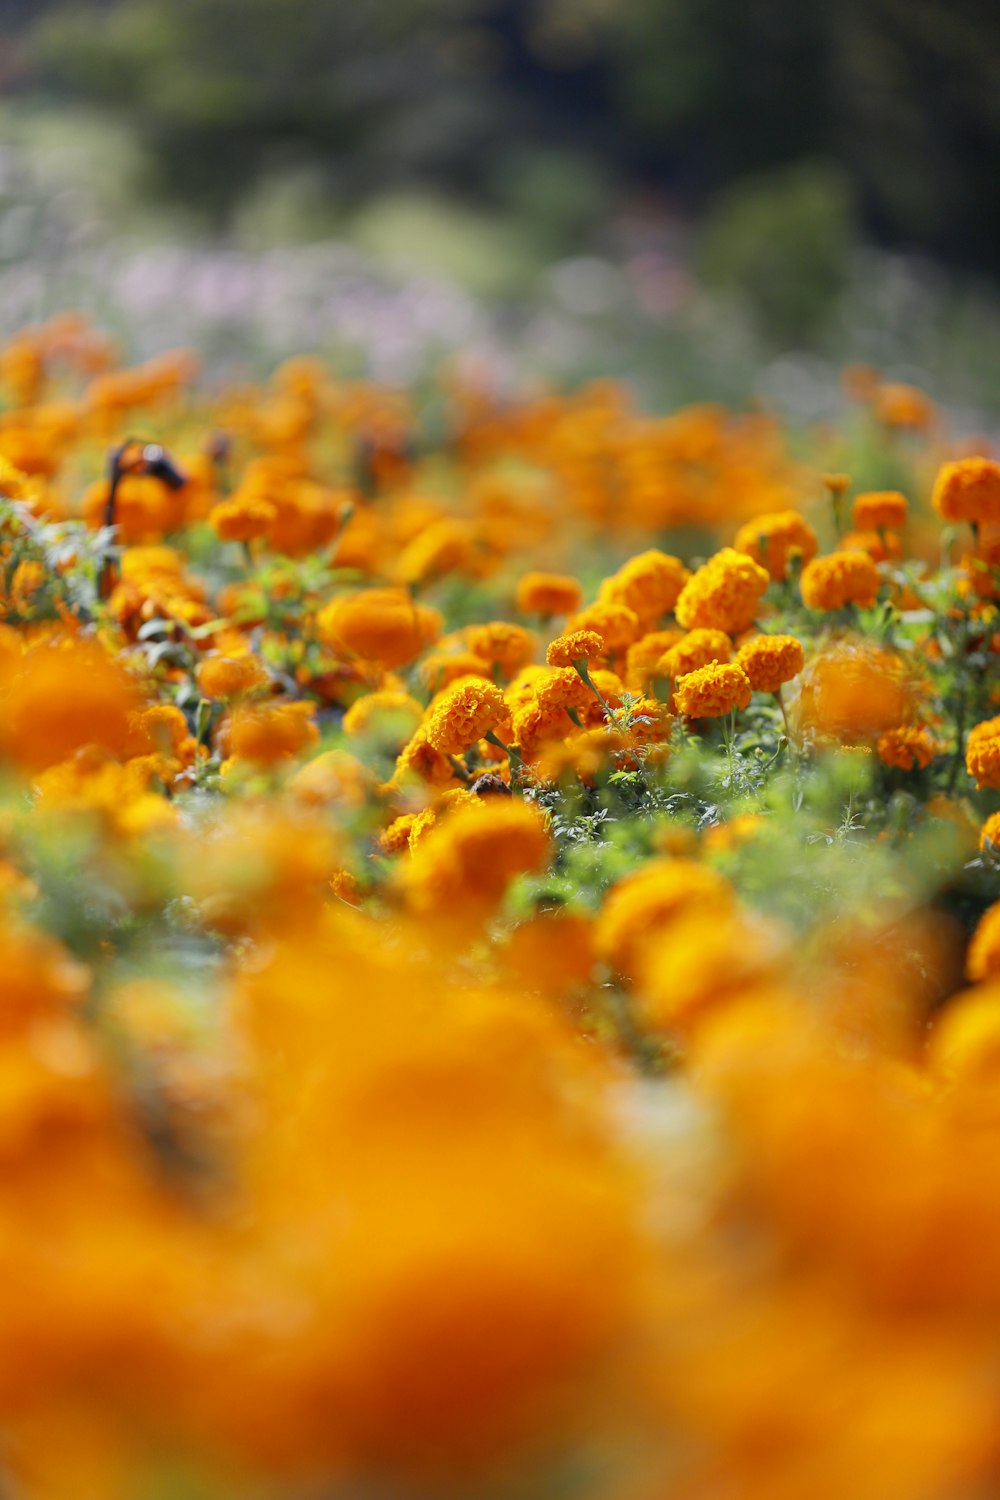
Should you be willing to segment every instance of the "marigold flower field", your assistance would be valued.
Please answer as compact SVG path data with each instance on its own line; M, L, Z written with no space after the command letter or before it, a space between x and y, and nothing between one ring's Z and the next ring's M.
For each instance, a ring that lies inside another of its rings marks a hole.
M25 330L0 353L0 1452L4 1494L31 1500L311 1500L342 1495L731 1500L976 1500L1000 1485L1000 468L984 439L962 437L923 392L852 370L840 427L786 432L768 414L702 406L649 415L614 385L499 395L450 371L405 391L347 379L311 356L288 360L263 384L218 388L185 352L127 368L99 331L72 314Z

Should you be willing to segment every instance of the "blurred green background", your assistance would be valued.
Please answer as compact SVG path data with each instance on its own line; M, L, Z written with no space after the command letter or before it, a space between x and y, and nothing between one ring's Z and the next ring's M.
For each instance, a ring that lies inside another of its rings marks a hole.
M716 341L718 370L795 349L834 360L864 356L911 374L933 366L967 398L989 406L1000 394L994 349L1000 268L1000 92L1000 5L988 0L676 0L150 0L6 0L0 25L0 79L3 85L0 205L38 208L62 194L63 235L138 241L221 245L257 256L278 247L340 243L377 266L434 271L491 303L552 299L551 268L564 267L556 292L570 320L606 319L616 303L633 305L634 325L621 338L641 341L643 315L670 333L688 322L669 359L689 363L698 340ZM0 266L14 259L29 230L0 221Z

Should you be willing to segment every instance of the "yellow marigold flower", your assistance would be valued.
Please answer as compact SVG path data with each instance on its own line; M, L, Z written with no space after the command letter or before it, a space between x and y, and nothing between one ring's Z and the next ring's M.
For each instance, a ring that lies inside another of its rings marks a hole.
M700 628L717 629L731 635L740 633L753 623L760 601L770 581L768 573L749 556L730 548L723 548L690 578L678 599L675 612L679 622L688 629Z
M986 820L981 829L979 846L982 852L995 854L1000 853L1000 812L991 815Z
M575 578L565 575L537 571L524 574L518 583L515 599L516 608L520 613L541 615L547 617L571 614L578 609L582 601L582 588Z
M975 725L968 735L966 747L966 769L976 782L979 788L1000 788L1000 716Z
M721 875L708 867L686 859L659 858L651 860L615 885L606 898L596 923L595 944L598 953L620 972L630 977L636 974L642 950L684 911L700 909L718 913L730 909L733 901L731 888Z
M635 612L623 604L598 601L571 618L568 624L571 633L596 632L603 640L605 653L615 655L626 650L628 646L636 641L643 632L639 619ZM565 663L549 663L561 665Z
M19 658L7 661L7 636L0 654L0 679L5 689L0 720L0 754L28 770L40 770L70 756L83 746L94 744L115 755L122 752L127 742L132 715L137 708L139 696L136 684L97 641L54 636L29 647Z
M737 656L737 663L747 675L753 690L766 693L776 693L783 684L797 675L804 667L804 653L801 643L794 637L787 635L769 635L761 634L750 639L741 646Z
M751 683L742 667L736 664L712 663L687 674L678 680L675 687L675 700L678 711L691 718L718 717L748 706L752 695Z
M732 643L725 631L701 628L688 632L670 646L657 663L655 675L675 679L714 662L728 662L732 655Z
M426 645L431 644L441 634L442 620L439 612L414 602L404 591L386 588L373 588L334 599L316 614L316 627L321 639L360 658L390 668L398 667L414 659Z
M916 726L903 726L886 732L877 741L877 753L884 764L906 771L926 768L938 752L937 742L927 728Z
M966 975L970 980L977 982L1000 975L1000 902L996 902L984 912L977 925L970 941L966 956Z
M603 657L607 649L604 637L594 629L581 629L560 636L550 643L546 651L546 661L549 666L558 667L573 666L576 661L596 662Z
M536 641L534 634L522 626L504 621L494 621L486 624L471 626L465 631L465 638L470 652L491 666L495 664L507 676L512 676L531 661L535 651Z
M745 813L736 815L725 822L715 823L705 830L702 839L702 846L705 852L713 854L726 852L738 848L754 839L765 828L767 820L764 815L757 813Z
M425 726L426 737L429 744L445 755L459 755L468 749L507 716L507 704L501 689L488 680L471 679L454 684L445 691L434 708Z
M463 805L452 811L422 838L399 873L408 904L416 912L444 917L486 915L496 906L514 877L544 868L550 856L551 842L544 815L538 808L519 799L473 798L475 805Z
M851 603L867 608L875 604L880 582L877 566L863 551L839 551L812 560L803 571L800 584L802 598L807 607L823 611L833 611Z
M208 517L209 523L222 541L247 542L266 535L277 517L277 508L269 501L250 493L243 495L238 493L214 506Z
M402 691L386 689L372 692L361 697L346 710L342 723L345 734L354 737L389 729L398 742L405 742L412 734L423 718L423 708L412 696Z
M673 609L690 573L680 559L656 549L651 549L632 558L601 584L598 594L598 603L622 604L635 613L644 629L649 630L667 613Z
M943 465L937 476L932 493L932 506L945 521L980 524L1000 522L1000 464L990 459L981 457L969 457Z
M897 491L862 492L855 496L852 507L852 517L854 526L858 531L899 530L905 526L908 514L908 501L902 493Z
M767 570L771 578L777 581L785 579L790 558L797 556L804 563L810 561L818 552L818 540L812 527L798 512L790 510L762 515L748 521L738 530L734 543L735 550L748 555Z
M196 679L199 691L206 699L223 700L242 696L269 683L268 673L258 658L250 652L234 656L208 656L200 663L196 672Z

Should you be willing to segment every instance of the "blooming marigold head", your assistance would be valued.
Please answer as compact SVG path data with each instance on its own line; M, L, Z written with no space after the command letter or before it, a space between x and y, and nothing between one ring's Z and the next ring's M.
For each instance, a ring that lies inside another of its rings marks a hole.
M732 655L732 643L728 635L720 630L699 628L688 632L666 650L657 663L655 675L675 679L714 662L728 662Z
M271 766L296 756L319 742L319 731L314 721L316 705L302 700L278 704L240 705L233 710L223 737L233 757L263 766Z
M250 492L245 494L236 494L214 506L208 517L209 523L222 541L247 542L266 535L277 518L277 508L269 501Z
M373 588L334 599L316 615L316 627L321 639L360 658L391 668L400 666L414 659L426 645L430 644L441 634L442 620L438 611L414 602L405 591L386 588Z
M981 457L969 457L943 465L937 476L932 493L932 506L944 520L951 522L983 523L1000 522L1000 464L990 459Z
M966 956L966 975L971 981L978 982L1000 975L1000 902L996 902L984 912L977 925L969 944Z
M762 634L751 638L742 645L737 656L737 662L746 674L753 690L766 693L776 693L782 685L797 675L804 667L804 652L801 644L795 637L788 635L766 635Z
M1000 811L989 816L981 828L979 846L982 852L990 854L995 857L1000 854Z
M345 734L353 737L369 734L389 737L401 746L412 734L423 718L422 706L410 695L399 690L385 689L366 694L354 702L344 714L343 727Z
M717 629L732 635L746 630L753 622L761 599L770 581L768 573L749 556L730 548L723 548L716 554L688 580L678 599L675 612L679 622L688 629L701 628Z
M675 701L678 711L690 718L719 717L749 705L752 694L751 682L740 665L733 663L712 663L687 674L678 680L675 686Z
M663 933L681 912L699 909L718 912L728 910L733 904L732 892L727 882L711 868L686 859L659 858L649 861L636 872L617 883L606 898L597 921L595 935L597 952L621 972L630 976L635 975L643 951L654 938Z
M800 584L803 601L809 608L826 612L835 610L851 604L869 608L875 604L881 579L876 564L865 552L844 550L811 560L803 571Z
M595 632L601 637L606 654L615 655L624 651L642 635L642 626L636 613L624 604L598 601L573 617L568 623L572 633Z
M604 637L597 631L592 629L580 629L558 637L548 645L546 652L546 661L549 666L558 667L573 666L577 661L592 662L599 661L604 655L607 648Z
M886 765L905 771L925 769L938 752L938 746L931 732L924 726L902 726L888 731L878 738L876 747L879 758Z
M690 573L680 559L654 548L632 558L599 586L598 603L622 604L636 614L644 630L649 630L667 613L673 609Z
M400 874L408 903L415 911L439 915L486 913L493 909L515 876L543 868L549 860L551 843L544 814L534 805L515 798L472 798L437 822L419 842Z
M859 493L855 496L852 506L852 517L854 526L858 531L899 530L905 526L908 514L908 501L902 493L897 491L875 491Z
M583 594L579 583L573 576L537 571L524 574L517 585L515 603L518 611L525 614L536 614L546 617L568 615L579 609Z
M818 552L818 540L812 527L798 512L790 510L762 515L748 521L739 529L734 542L735 550L746 554L767 570L771 578L779 581L786 578L790 559L797 557L804 563L810 561Z
M978 787L1000 789L1000 716L976 724L968 735L966 746L966 767L969 774L975 780Z
M534 634L522 626L504 621L494 621L486 624L470 626L465 632L465 639L470 651L488 665L498 667L505 676L512 676L530 661L534 655L536 642Z
M204 698L222 700L243 696L268 683L269 679L266 669L254 654L248 651L235 656L214 655L207 657L199 664L196 674L197 687Z
M488 680L475 678L459 681L446 688L432 710L425 726L426 737L429 744L445 755L459 755L468 749L507 716L507 704L501 689Z

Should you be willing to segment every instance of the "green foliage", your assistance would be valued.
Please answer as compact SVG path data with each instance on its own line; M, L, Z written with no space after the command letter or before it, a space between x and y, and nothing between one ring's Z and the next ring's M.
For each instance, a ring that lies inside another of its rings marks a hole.
M765 336L779 343L812 341L831 320L838 298L847 282L855 239L854 211L849 183L840 171L824 164L807 164L774 174L748 179L723 195L707 223L701 240L700 264L707 283L723 291L746 296Z

